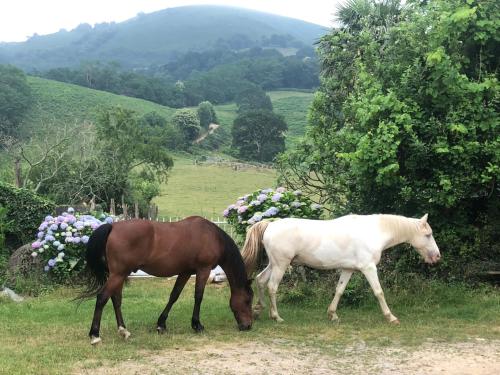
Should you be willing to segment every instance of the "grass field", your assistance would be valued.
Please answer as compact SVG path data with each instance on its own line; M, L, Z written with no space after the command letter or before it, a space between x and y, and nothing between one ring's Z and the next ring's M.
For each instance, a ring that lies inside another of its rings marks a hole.
M190 215L200 215L208 217L214 217L221 216L224 209L230 204L234 203L238 197L260 188L275 187L276 173L273 169L264 169L252 167L235 171L228 165L213 165L207 164L195 165L193 160L185 157L176 157L174 161L174 167L166 185L163 185L160 197L155 198L154 202L159 206L159 216L175 216L184 217Z
M40 126L53 124L57 126L64 124L72 125L81 123L85 121L94 121L99 109L115 106L120 106L135 111L140 114L143 114L154 111L167 118L170 118L174 112L174 109L140 99L117 95L107 92L89 89L79 86L36 77L28 76L28 82L31 88L33 94L34 102L32 109L28 114L25 122L28 129L36 128Z
M78 310L71 300L77 293L73 289L61 288L37 298L29 298L20 304L0 299L0 374L67 374L78 368L90 369L104 365L127 361L131 363L145 356L167 350L173 351L186 348L194 353L202 347L222 345L231 345L236 348L249 342L276 345L285 348L296 348L306 355L312 351L319 351L337 359L339 351L362 342L369 348L380 348L395 345L401 348L416 347L426 342L449 343L470 339L491 340L500 339L500 293L492 288L473 290L461 286L432 282L416 283L402 287L397 294L386 289L386 298L392 310L401 320L401 326L388 325L385 321L372 294L358 307L345 306L341 301L338 312L341 322L334 324L327 320L326 311L329 300L325 300L296 304L280 302L278 306L285 323L277 324L264 316L254 323L253 330L239 333L228 305L229 288L211 285L207 287L201 310L201 320L206 329L204 334L198 335L191 330L190 323L193 301L193 282L189 283L170 315L165 336L155 334L155 322L165 304L173 282L162 279L136 280L124 290L123 307L124 319L133 337L126 343L117 336L111 304L106 305L101 326L102 346L91 348L87 335L94 305L94 301L85 301Z

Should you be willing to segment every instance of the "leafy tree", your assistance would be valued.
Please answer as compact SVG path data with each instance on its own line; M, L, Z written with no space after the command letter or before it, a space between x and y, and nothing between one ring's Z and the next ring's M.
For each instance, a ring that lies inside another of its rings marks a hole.
M238 107L238 113L242 113L250 111L268 111L272 112L273 108L272 103L270 98L260 87L253 85L238 94L236 98L236 103Z
M429 212L436 238L444 255L444 262L438 270L453 277L463 276L470 263L500 259L500 250L497 227L500 223L500 193L498 182L500 175L500 158L498 68L498 32L500 23L494 16L499 11L497 2L446 0L426 3L411 2L399 13L396 2L388 2L392 10L381 12L379 2L367 1L369 10L347 18L343 26L322 38L318 49L322 66L322 85L314 100L310 113L310 128L306 138L299 148L280 158L281 176L292 186L309 192L328 204L335 216L351 212L366 213L396 213L413 216ZM406 252L393 254L398 261L393 263L397 267L417 267L417 259Z
M31 90L27 82L26 75L19 69L10 65L0 65L0 135L18 136L18 127L26 112L30 107L32 103L32 99Z
M217 123L217 118L215 110L212 104L208 101L203 101L205 102L201 102L198 106L197 113L199 119L200 125L203 128L208 129L208 126L212 123Z
M172 119L174 124L181 132L184 136L184 138L188 144L195 140L198 136L200 132L200 123L198 118L196 114L192 110L186 109L181 109L176 111Z
M266 162L272 161L277 154L284 151L285 147L285 133L287 129L287 125L282 116L277 115L272 112L264 110L258 111L248 111L240 114L234 121L232 129L232 147L237 153L240 158Z

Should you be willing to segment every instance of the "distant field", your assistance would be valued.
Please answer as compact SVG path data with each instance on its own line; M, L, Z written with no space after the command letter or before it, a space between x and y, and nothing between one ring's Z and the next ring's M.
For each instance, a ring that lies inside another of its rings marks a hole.
M34 99L34 103L33 108L28 115L26 121L27 128L35 128L40 126L53 124L58 125L66 123L69 124L81 123L84 121L94 121L98 110L105 107L119 106L133 110L140 114L143 114L154 111L167 118L171 117L175 110L164 106L140 99L113 94L102 91L94 90L75 85L29 76L28 81L33 93Z
M240 196L260 188L275 187L276 171L269 169L260 169L253 167L235 171L229 166L207 165L195 165L193 160L182 158L176 158L173 170L168 182L162 189L162 195L153 201L159 206L159 216L176 216L183 217L191 215L200 215L208 217L222 216L222 211Z

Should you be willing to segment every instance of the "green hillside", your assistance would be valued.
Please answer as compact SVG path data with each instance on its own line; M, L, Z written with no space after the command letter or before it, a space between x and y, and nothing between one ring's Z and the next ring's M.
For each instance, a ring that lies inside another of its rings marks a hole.
M133 110L140 114L143 114L154 111L167 118L170 118L174 111L173 109L140 99L117 95L101 91L94 90L75 85L34 77L28 76L28 82L32 90L34 101L34 105L28 114L25 122L27 128L31 128L39 126L43 124L62 124L66 123L70 124L79 123L85 121L94 121L98 109L115 106L119 106Z
M64 66L74 66L85 60L118 61L125 67L149 66L153 64L163 64L180 53L188 51L203 51L213 48L217 42L228 41L237 49L250 47L244 43L253 42L260 43L263 38L275 35L291 35L297 42L310 46L326 31L324 27L296 19L240 8L217 6L187 6L167 9L148 14L140 14L129 20L119 23L105 23L94 26L83 24L71 31L63 30L53 34L42 36L33 36L28 41L20 43L0 43L0 63L10 63L28 70L35 68L41 70Z

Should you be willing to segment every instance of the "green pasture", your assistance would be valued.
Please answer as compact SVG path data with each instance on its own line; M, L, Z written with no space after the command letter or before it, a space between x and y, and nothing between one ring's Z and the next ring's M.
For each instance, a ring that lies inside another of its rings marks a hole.
M174 282L163 279L135 279L125 288L122 307L126 324L132 335L127 343L117 336L115 319L111 304L106 306L101 327L102 345L92 348L87 337L95 301L86 301L78 308L71 300L78 292L72 288L60 288L36 298L28 298L19 304L0 298L0 374L66 374L77 368L90 368L126 360L135 360L156 352L180 347L195 350L202 346L232 343L236 346L249 341L272 344L278 341L287 346L300 348L305 351L312 348L334 356L347 346L363 340L370 347L393 345L404 347L412 347L428 341L449 342L465 340L471 338L500 339L500 294L493 288L470 289L460 285L448 285L440 282L424 281L401 286L398 290L385 289L386 297L392 310L401 320L401 326L392 326L385 321L373 294L364 299L360 306L347 306L341 301L338 312L341 323L333 323L327 320L326 311L330 297L321 300L289 302L281 301L278 306L285 322L279 324L267 318L267 310L249 332L237 332L234 319L228 305L229 291L227 287L207 285L201 311L201 320L205 327L205 333L198 335L191 330L190 324L193 302L193 282L189 283L170 314L165 335L158 336L155 331L155 322L166 302Z
M208 217L222 216L222 211L230 204L234 203L238 197L245 194L261 188L274 187L276 179L276 170L246 166L242 169L234 170L229 163L222 164L206 163L199 165L195 164L194 160L184 157L175 157L174 166L167 183L162 186L161 195L153 200L159 207L159 215L164 217L173 216L183 217L191 215L200 215Z
M99 109L118 106L135 111L140 114L145 114L154 111L167 118L171 117L175 110L155 103L140 99L115 94L51 80L36 77L28 76L28 82L32 90L34 103L26 118L25 122L26 128L36 128L42 126L60 126L61 124L72 125L83 123L85 121L95 121Z

